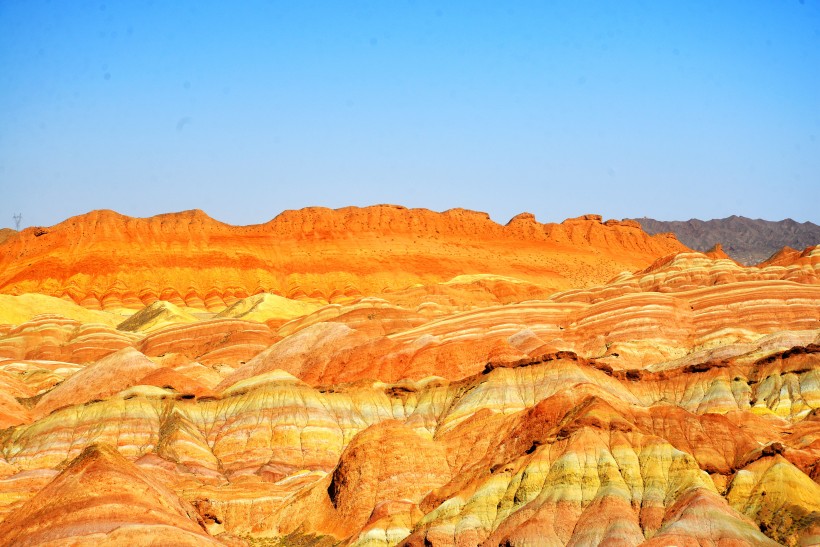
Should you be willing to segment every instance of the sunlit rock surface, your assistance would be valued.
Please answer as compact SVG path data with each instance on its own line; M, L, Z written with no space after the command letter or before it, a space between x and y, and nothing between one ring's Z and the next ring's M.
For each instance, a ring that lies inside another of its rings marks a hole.
M94 444L89 446L33 498L0 525L0 537L10 544L21 545L120 545L132 543L178 545L219 545L217 541L207 535L203 522L193 507L181 500L157 480L147 476L111 446Z
M131 316L117 326L118 330L134 332L146 332L160 329L164 327L172 325L196 322L197 318L190 313L180 308L169 302L157 300Z
M319 207L284 212L265 224L235 227L217 221L198 210L135 219L110 211L93 211L48 228L28 228L0 242L0 294L37 293L66 298L90 309L140 308L160 300L187 307L219 311L253 295L267 293L310 302L343 302L359 296L403 289L417 283L432 284L466 274L494 274L516 277L558 289L603 282L621 271L645 267L659 256L688 249L671 236L649 236L635 223L601 222L601 216L590 215L558 224L541 224L531 215L519 215L503 226L492 221L487 214L456 208L443 213L385 205L362 208L352 207L334 210Z
M95 323L85 323L53 314L38 314L32 319L0 332L0 359L30 359L64 361L76 363L88 363L132 345L139 339L139 335L117 330L111 326Z
M520 214L503 228L475 212L434 213L387 208L286 212L266 226L227 228L197 212L134 220L104 211L56 227L31 241L15 233L0 245L14 245L15 256L40 257L54 268L40 286L33 276L45 270L0 266L15 287L51 294L2 295L0 312L0 545L814 545L820 541L820 284L816 249L785 251L758 268L676 247L674 239L649 239L633 223L602 223L596 216L544 226ZM80 256L121 242L126 248L161 236L165 243L151 247L155 279L103 268L93 275L67 281L73 290L60 295L54 279ZM300 264L302 289L257 292L270 264ZM268 240L273 226L286 243L259 256L272 261L248 274L249 253ZM393 263L374 258L385 247L404 249L401 238L420 239ZM571 277L594 263L604 270L618 265L608 281ZM118 287L116 293L95 290L91 303L76 279ZM83 252L61 248L75 236L71 229L88 235ZM186 260L205 260L196 270L173 261L194 249ZM475 233L496 238L457 247ZM568 266L560 276L546 271L562 259ZM521 260L543 253L543 268ZM143 235L125 246L122 233ZM359 235L355 242L344 240L345 229Z

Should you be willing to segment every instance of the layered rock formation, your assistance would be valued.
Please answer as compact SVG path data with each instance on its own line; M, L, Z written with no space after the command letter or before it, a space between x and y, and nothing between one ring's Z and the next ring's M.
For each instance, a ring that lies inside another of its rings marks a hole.
M0 525L0 537L10 544L50 546L73 545L118 545L140 543L148 536L155 543L192 546L221 544L206 534L202 520L192 506L182 501L159 482L145 475L114 448L106 445L90 445L41 491L10 518ZM41 525L44 521L51 525L44 529Z
M817 247L783 255L762 268L743 267L715 252L710 256L684 250L668 255L637 246L650 259L602 283L555 292L554 277L540 277L519 263L520 251L500 253L482 274L468 268L442 280L432 275L389 271L376 294L338 296L257 294L244 296L218 314L168 296L133 313L119 306L93 312L61 299L26 295L5 297L17 311L0 329L0 525L0 545L80 544L471 545L813 545L820 539L820 258ZM597 238L624 252L626 239L605 239L623 228L585 219L568 222L589 228L575 243L567 235L565 261L614 261L612 253L596 250ZM549 256L560 244L539 238L549 230L525 217L511 222ZM312 273L316 287L341 275L327 259L324 273ZM421 223L419 249L442 245ZM334 234L322 216L320 234ZM355 214L343 226L358 228ZM466 252L446 264L454 269ZM632 242L655 241L636 234Z
M197 210L142 219L126 217L111 211L96 211L48 228L28 228L0 243L0 294L38 293L69 299L85 307L97 309L140 308L161 299L174 305L219 311L250 295L265 293L326 303L422 284L442 282L462 274L504 274L560 289L599 283L620 272L645 266L658 256L686 249L672 237L650 237L634 223L602 222L600 217L592 215L555 224L539 224L532 215L518 215L505 226L494 223L486 214L457 209L441 213L393 206L335 209L316 208L284 212L266 224L237 227L218 222Z

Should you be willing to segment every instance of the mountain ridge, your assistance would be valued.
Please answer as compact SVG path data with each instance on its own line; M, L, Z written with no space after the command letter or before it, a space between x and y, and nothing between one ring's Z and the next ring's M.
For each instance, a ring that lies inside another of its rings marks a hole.
M672 233L684 244L697 251L706 252L716 244L721 244L723 250L733 259L747 265L760 264L785 247L801 250L820 243L820 226L809 221L801 223L788 218L777 222L732 215L726 218L708 220L690 219L686 221L661 221L645 217L632 219L641 225L644 230L651 234Z
M375 294L419 284L438 283L463 274L489 273L519 278L558 289L603 282L623 271L645 267L661 255L689 250L672 236L649 236L635 222L605 221L599 215L587 215L555 224L541 224L528 212L514 216L505 226L494 222L486 213L457 208L439 212L388 205L334 209L314 208L284 211L267 223L236 227L213 219L199 209L142 218L130 217L105 209L74 217L50 227L29 227L0 243L0 293L15 294L33 292L71 299L87 308L140 308L158 299L199 309L222 310L239 299L262 292L325 301Z

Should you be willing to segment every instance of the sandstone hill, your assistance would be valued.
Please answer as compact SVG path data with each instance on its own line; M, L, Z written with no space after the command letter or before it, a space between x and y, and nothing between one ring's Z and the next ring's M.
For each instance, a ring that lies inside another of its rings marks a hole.
M112 232L79 231L47 240L28 232L7 240L17 254L0 271L4 290L41 289L45 294L2 295L0 312L0 545L190 545L417 546L496 545L743 546L814 545L820 541L820 247L783 252L761 267L745 267L728 258L694 252L669 238L651 238L631 224L605 223L594 217L545 226L525 218L528 236L484 220L486 243L465 228L396 228L395 236L362 235L350 219L318 239L296 235L281 254L264 255L273 238L261 227L230 228L194 214L127 220ZM269 267L243 269L253 250L278 268L276 280L299 272L301 292L242 294L234 280L257 283ZM218 299L180 297L130 299L148 286L171 288L213 281ZM135 273L104 259L107 244L121 257L138 250L159 266ZM466 213L421 213L381 208L349 211L453 221ZM301 250L323 249L323 260L290 259ZM211 269L209 281L179 256ZM330 296L341 279L357 290ZM373 250L393 252L397 268ZM119 291L97 292L115 277ZM201 218L201 230L180 220ZM424 250L441 253L424 261Z
M752 265L762 262L784 247L801 250L807 247L820 244L820 226L810 222L798 223L791 219L779 221L769 221L733 215L727 218L704 221L696 219L685 221L662 221L646 218L635 219L649 234L674 233L681 242L693 249L704 252L719 244L730 257L743 264Z
M335 209L315 208L284 212L266 224L234 227L217 221L198 210L139 219L127 217L111 211L97 211L64 221L56 226L28 228L0 243L0 294L39 293L68 299L92 309L140 308L159 299L180 306L220 311L239 300L262 292L294 299L328 303L412 286L446 281L463 274L493 274L512 277L557 289L601 283L623 271L644 267L659 256L688 249L671 236L649 236L633 222L606 221L592 215L555 224L540 224L529 214L520 214L503 226L495 223L484 213L455 209L443 213L393 206Z

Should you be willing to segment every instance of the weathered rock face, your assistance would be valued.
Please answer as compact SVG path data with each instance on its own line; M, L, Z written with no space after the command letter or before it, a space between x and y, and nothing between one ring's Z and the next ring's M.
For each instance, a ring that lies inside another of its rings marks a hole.
M451 477L444 446L434 441L431 434L425 431L421 434L395 420L384 420L361 431L353 438L339 457L338 463L332 473L306 493L305 499L313 506L314 513L308 520L315 524L314 532L345 537L358 534L366 536L387 533L381 526L397 513L411 518L412 524L422 515L417 506L430 491L446 483ZM289 533L304 527L306 506L298 502L282 509L277 526L280 532ZM409 527L402 531L407 535L410 531Z
M820 264L816 248L783 256L761 268L745 268L725 258L686 252L650 259L604 284L561 291L514 263L516 254L497 254L498 269L481 274L469 269L408 288L404 274L379 277L392 291L375 295L345 294L332 303L266 294L244 297L218 315L169 296L132 314L120 308L92 312L64 300L37 295L3 296L13 311L0 334L0 544L186 544L275 542L304 545L812 545L820 531ZM430 237L442 215L473 223L452 233L512 234L573 249L599 245L646 251L642 238L612 239L611 229L638 229L589 217L549 228L521 215L504 228L467 212L448 212L405 227L406 210L386 210L372 219L356 208L340 220L308 210L280 232L307 245L372 225ZM154 224L142 221L171 242L187 224ZM328 256L323 257L325 272L338 272ZM118 242L122 231L102 232L107 239ZM588 251L567 251L568 262Z
M179 545L220 545L208 536L196 511L157 481L145 475L132 463L122 457L116 449L106 445L90 445L44 488L13 515L0 525L0 536L6 544L21 545L121 545L129 543Z
M518 216L505 226L494 223L486 214L457 209L442 213L393 206L335 209L315 208L284 212L266 224L238 228L215 221L199 210L140 219L127 217L110 211L96 211L48 228L28 228L0 243L0 292L7 294L39 293L71 299L82 306L99 309L140 308L161 299L172 304L217 311L256 293L270 293L298 299L317 299L323 303L412 286L445 281L462 274L496 274L512 276L558 288L599 283L620 272L643 267L660 255L687 250L676 239L664 236L651 237L633 224L602 223L600 217L591 216L558 224L540 224L531 216Z
M32 359L81 363L91 362L116 351L132 345L139 337L120 331L106 325L93 323L84 323L53 314L40 314L29 321L0 333L0 359Z

